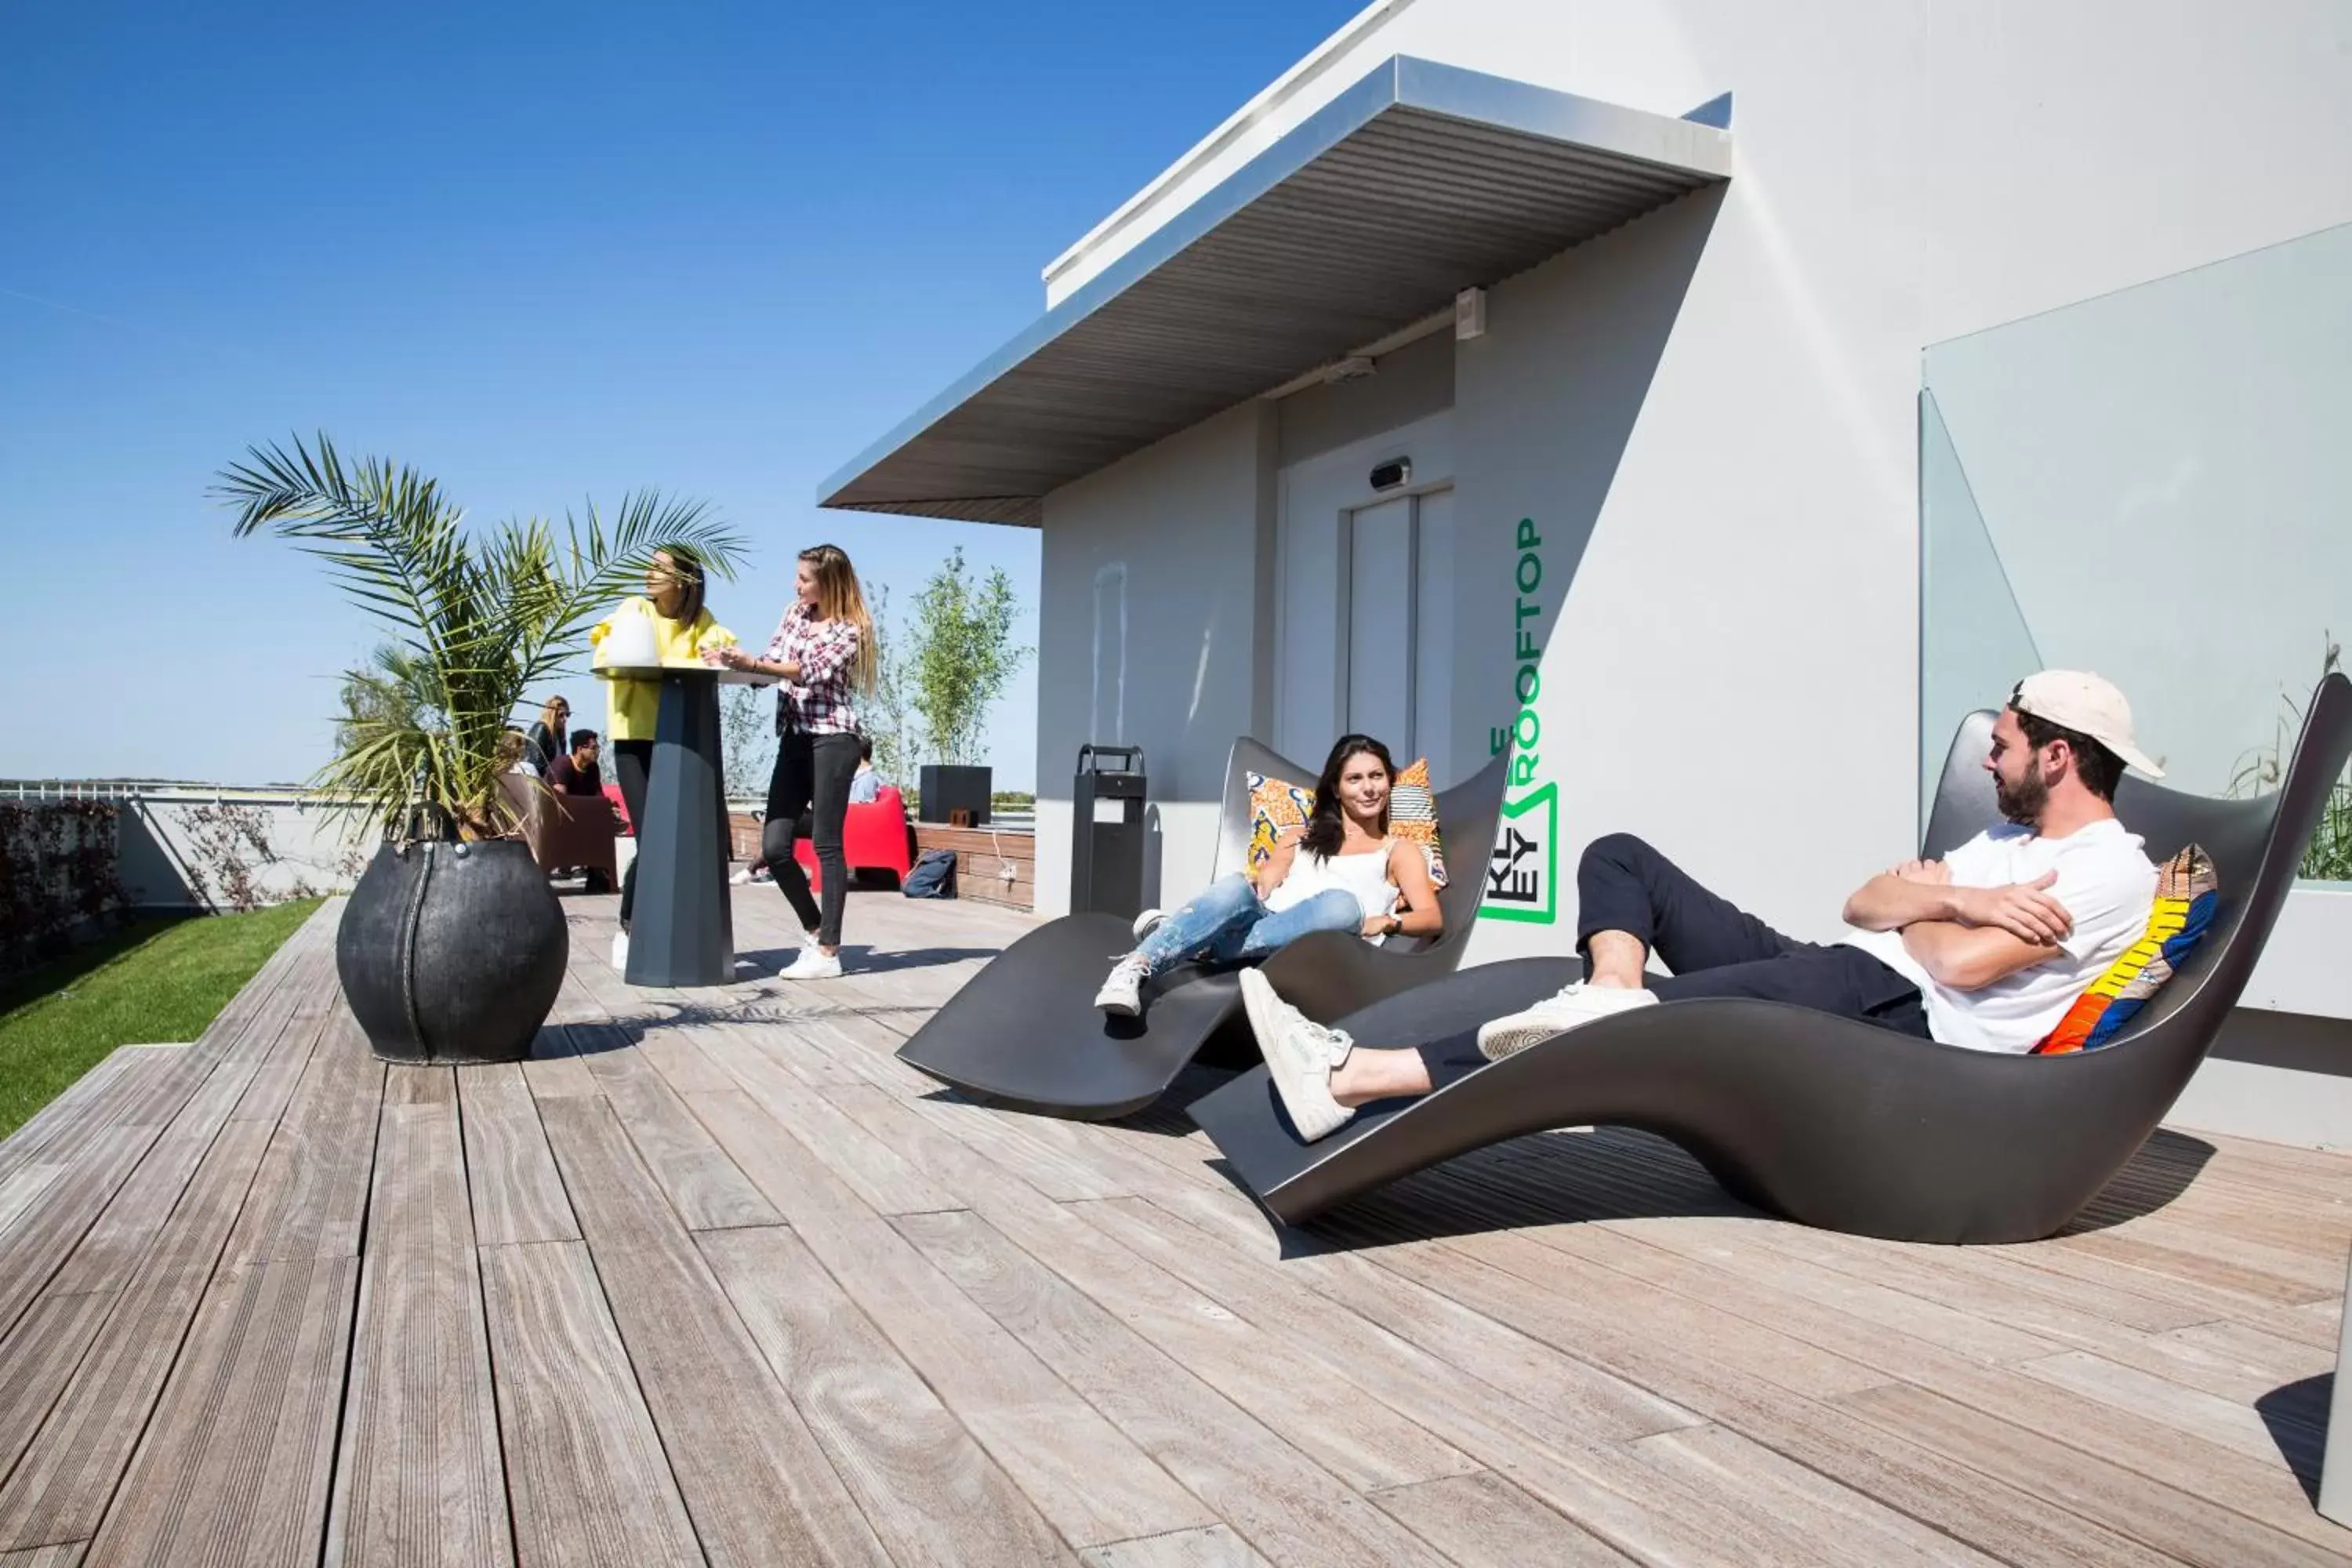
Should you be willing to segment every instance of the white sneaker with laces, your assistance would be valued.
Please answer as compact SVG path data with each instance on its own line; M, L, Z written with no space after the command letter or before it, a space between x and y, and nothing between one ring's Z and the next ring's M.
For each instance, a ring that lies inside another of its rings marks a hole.
M1147 965L1141 959L1131 954L1118 961L1097 994L1093 1005L1105 1013L1117 1016L1132 1017L1139 1016L1142 1010L1140 987L1149 977Z
M1488 1021L1478 1029L1477 1044L1487 1059L1496 1061L1594 1019L1655 1003L1659 1000L1650 990L1591 985L1582 981L1572 983L1555 994L1519 1013Z
M625 975L629 946L629 935L625 930L615 932L612 951L611 959L613 969Z
M1169 918L1166 910L1156 908L1143 910L1135 920L1131 927L1133 938L1139 944Z
M1240 983L1247 1017L1278 1093L1302 1142L1314 1142L1339 1130L1353 1118L1355 1108L1340 1106L1328 1088L1334 1065L1344 1058L1353 1044L1344 1032L1316 1024L1282 999L1259 970L1244 970Z
M781 977L788 980L803 981L828 979L842 976L844 969L837 954L826 954L811 936L793 963L781 972Z

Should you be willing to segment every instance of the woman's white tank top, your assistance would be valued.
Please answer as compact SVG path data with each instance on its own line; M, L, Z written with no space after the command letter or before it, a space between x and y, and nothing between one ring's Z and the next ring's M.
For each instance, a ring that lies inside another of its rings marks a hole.
M1388 879L1389 842L1385 840L1381 851L1323 858L1302 849L1297 853L1283 880L1265 900L1269 912L1279 912L1301 903L1321 892L1336 888L1355 895L1366 919L1392 912L1400 896L1398 889Z

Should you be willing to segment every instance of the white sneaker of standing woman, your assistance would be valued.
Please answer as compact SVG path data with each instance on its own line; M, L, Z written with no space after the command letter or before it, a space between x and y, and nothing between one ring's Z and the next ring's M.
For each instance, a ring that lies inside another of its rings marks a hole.
M802 952L782 972L781 978L800 981L828 979L841 976L844 972L838 954L825 954L814 932L803 933Z

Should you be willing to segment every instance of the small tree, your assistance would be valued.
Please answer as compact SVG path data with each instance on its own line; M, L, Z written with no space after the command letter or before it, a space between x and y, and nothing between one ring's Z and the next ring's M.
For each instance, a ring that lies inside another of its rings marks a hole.
M772 689L731 685L723 691L721 711L724 785L729 797L765 797L772 771L777 744L774 724L774 696Z
M334 745L338 755L362 743L367 735L392 730L446 730L446 693L438 687L431 664L397 644L378 644L365 666L344 672L341 690L343 711L337 722Z
M911 703L922 719L929 753L942 763L967 764L980 761L984 721L989 707L1033 650L1012 641L1012 625L1019 605L1008 574L994 567L984 581L973 582L959 546L915 599L916 620L904 654Z
M888 628L887 620L890 591L887 584L869 582L865 586L877 637L877 684L875 692L860 704L860 719L866 737L874 746L874 766L884 780L904 786L912 784L919 748L918 726L908 712L909 660L900 640Z

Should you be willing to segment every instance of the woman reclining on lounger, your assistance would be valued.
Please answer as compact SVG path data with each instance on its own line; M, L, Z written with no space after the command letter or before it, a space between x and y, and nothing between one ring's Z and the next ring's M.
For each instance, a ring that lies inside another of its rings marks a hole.
M1255 873L1225 876L1171 916L1150 910L1137 921L1138 947L1116 964L1094 1001L1107 1014L1134 1017L1143 1010L1139 989L1149 978L1185 961L1229 962L1260 959L1313 931L1352 931L1373 942L1398 935L1429 938L1443 931L1443 917L1424 852L1413 840L1390 835L1389 805L1394 766L1387 747L1369 736L1350 733L1333 746L1316 787L1313 805L1304 828L1287 831Z

